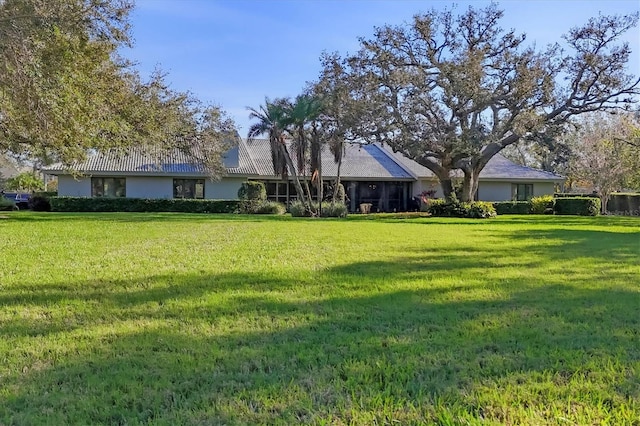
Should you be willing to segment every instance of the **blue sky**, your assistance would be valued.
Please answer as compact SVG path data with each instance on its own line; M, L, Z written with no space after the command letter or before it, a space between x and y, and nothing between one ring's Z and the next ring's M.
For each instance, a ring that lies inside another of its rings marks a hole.
M358 37L371 38L375 26L408 23L416 13L452 6L452 1L383 0L138 0L131 19L134 48L121 51L125 56L135 61L142 75L146 76L157 67L169 73L167 79L176 90L193 92L200 100L222 106L239 125L241 135L245 136L249 124L247 106L256 108L264 102L265 95L271 98L298 95L308 82L316 79L320 69L319 58L323 51L345 53L358 50ZM607 14L625 14L640 10L640 0L505 0L497 3L505 12L501 27L527 33L527 42L543 46L561 40L561 35L574 26L580 25L600 12ZM636 28L625 36L634 51L629 68L634 73L640 76L640 29ZM457 10L465 11L469 5L486 6L488 1L455 1Z

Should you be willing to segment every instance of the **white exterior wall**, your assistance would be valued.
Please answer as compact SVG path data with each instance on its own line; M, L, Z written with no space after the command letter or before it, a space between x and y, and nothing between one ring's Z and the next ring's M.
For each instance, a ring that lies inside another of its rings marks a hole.
M546 182L508 181L483 181L481 180L479 184L478 195L478 200L483 201L512 201L512 185L517 183L524 184L533 184L533 196L549 195L553 195L555 187L553 182Z
M134 177L126 177L126 194L127 198L140 198L163 199L168 199L173 198L173 177L145 177L138 176Z
M88 177L86 177L75 179L70 175L60 175L58 178L58 193L60 196L81 197L91 197L91 179Z
M444 197L440 183L436 180L419 180L413 183L411 197L418 195L424 191L429 190L436 190L436 195L435 193L434 198L442 198Z
M512 182L481 181L480 180L478 187L478 201L510 201L512 198ZM537 184L534 183L534 191Z
M552 182L538 182L534 184L533 190L534 196L550 195L553 195L555 191L555 184Z
M205 185L205 198L210 199L233 200L238 198L237 194L240 187L243 182L247 180L243 178L223 178L222 180L216 181L206 180Z

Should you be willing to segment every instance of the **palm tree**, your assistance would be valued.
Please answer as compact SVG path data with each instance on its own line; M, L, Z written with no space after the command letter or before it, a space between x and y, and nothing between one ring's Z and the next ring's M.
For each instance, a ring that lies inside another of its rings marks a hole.
M276 99L273 103L265 97L265 104L260 106L258 110L248 107L250 119L257 119L258 121L250 126L247 138L251 140L262 134L267 134L270 142L272 159L274 168L274 175L286 178L288 174L293 177L294 184L298 198L305 206L311 212L310 204L307 200L301 185L292 160L286 145L285 132L287 114L286 113L286 105L287 101L282 99Z
M287 117L284 122L288 132L294 138L294 143L298 168L304 178L305 186L309 199L312 199L306 176L307 152L311 153L310 161L312 180L318 182L319 188L319 204L321 207L322 193L321 162L321 140L318 136L316 121L320 115L322 110L322 104L318 98L307 95L298 95L294 102L289 104L286 110ZM307 134L310 122L312 129L311 137Z

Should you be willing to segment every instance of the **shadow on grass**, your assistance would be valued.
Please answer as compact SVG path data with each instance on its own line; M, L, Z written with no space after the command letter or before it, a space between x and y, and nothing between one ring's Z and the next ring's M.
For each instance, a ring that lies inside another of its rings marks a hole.
M640 301L639 293L625 290L581 290L572 285L552 284L512 294L503 300L432 301L446 296L447 290L398 291L360 298L336 298L312 302L283 302L267 296L241 297L236 303L191 310L170 306L152 313L129 308L114 322L131 321L132 327L115 327L90 334L91 345L68 349L71 353L24 366L22 372L5 375L0 405L0 419L4 423L130 423L143 422L192 423L297 423L331 419L349 422L358 411L384 420L385 415L417 421L437 421L433 411L442 398L473 417L490 408L476 393L494 386L498 392L518 383L535 387L521 395L535 412L548 404L562 404L594 394L607 400L612 410L630 408L638 396L638 371L633 368L640 358L637 309ZM82 326L88 334L100 324L89 323ZM534 384L547 380L550 387L541 389ZM3 335L19 332L3 328ZM225 330L223 324L231 322L236 325Z
M601 230L510 231L508 237L514 241L527 238L522 248L533 255L524 268L548 268L556 261L588 256L595 266L586 270L592 287L584 288L584 276L552 274L535 281L519 274L500 280L481 272L494 259L510 256L502 246L479 249L428 247L385 261L363 261L326 269L307 279L247 272L204 275L149 276L141 280L100 281L30 285L0 293L1 309L18 311L23 304L38 308L37 316L0 323L0 333L12 342L32 341L36 349L5 355L18 370L3 370L0 391L0 424L158 423L177 424L298 423L381 423L393 420L408 423L441 423L450 415L504 423L557 422L554 413L577 423L594 423L601 417L620 424L640 413L640 328L637 262L638 232L616 233ZM462 282L430 287L428 280L478 269L477 283ZM383 285L391 281L400 287L421 276L428 282L417 288L403 289ZM599 280L605 281L599 289L592 286ZM65 307L58 315L53 307ZM532 413L540 417L516 417Z

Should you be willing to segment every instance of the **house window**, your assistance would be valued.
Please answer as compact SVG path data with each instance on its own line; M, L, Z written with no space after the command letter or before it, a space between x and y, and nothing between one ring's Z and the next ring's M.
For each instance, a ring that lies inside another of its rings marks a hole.
M173 198L204 199L204 179L173 179Z
M97 177L93 177L91 180L91 193L93 197L126 197L126 178Z
M512 198L517 201L526 201L530 200L533 196L533 184L512 184Z
M273 201L281 202L286 204L289 200L289 193L291 196L295 196L295 192L288 192L289 188L290 190L288 183L283 181L265 181L265 187L266 191L268 200Z

